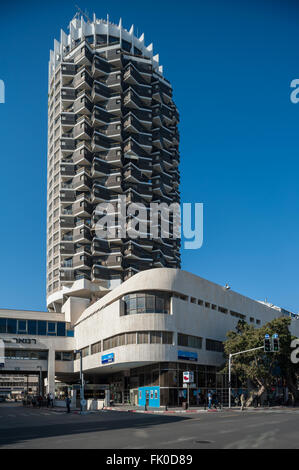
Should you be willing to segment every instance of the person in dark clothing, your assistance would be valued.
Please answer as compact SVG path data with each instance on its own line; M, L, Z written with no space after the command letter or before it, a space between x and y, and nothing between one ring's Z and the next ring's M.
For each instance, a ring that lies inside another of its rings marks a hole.
M65 402L66 400L67 413L70 413L70 407L71 401L69 397L67 395Z
M47 394L47 408L49 408L51 400L50 399L50 394Z

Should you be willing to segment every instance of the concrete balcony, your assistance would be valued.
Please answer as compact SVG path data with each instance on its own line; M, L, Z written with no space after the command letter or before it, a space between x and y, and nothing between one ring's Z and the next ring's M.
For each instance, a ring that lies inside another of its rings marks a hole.
M61 138L60 141L60 145L62 153L63 151L64 156L69 155L71 155L74 151L76 147L76 141L72 138Z
M94 157L91 169L91 176L94 178L98 177L107 176L111 171L111 165L104 161L105 160L100 160L95 158Z
M73 232L73 238L74 242L79 243L87 243L91 242L92 238L90 231L90 230L87 226L83 225L79 227L76 227Z
M93 131L92 127L84 120L83 120L79 122L78 122L74 128L73 134L76 139L85 140L91 140L92 135Z
M63 103L68 102L73 102L76 98L76 91L71 87L65 87L61 89L61 99Z
M91 256L85 253L86 254L75 254L73 258L73 267L76 269L90 269L92 265L92 261Z
M75 165L71 164L61 163L60 166L60 173L61 177L70 178L74 176L75 174Z
M84 171L82 172L81 170L80 174L78 174L74 177L73 182L73 186L76 191L85 191L89 190L92 185L92 181L91 177L87 175Z
M63 128L68 128L73 127L76 123L76 115L73 113L62 113L61 116L61 124Z
M73 110L74 113L85 115L90 115L92 111L93 107L91 100L87 95L83 93L74 101Z
M67 190L67 191L62 189L60 192L60 199L61 203L72 203L76 200L76 196L75 191L71 190Z
M65 243L61 242L60 245L60 251L61 255L70 255L75 253L74 245L71 243Z
M61 216L60 219L60 227L63 228L70 228L70 229L75 227L75 224L74 217L69 217Z
M73 215L79 217L86 217L91 216L93 208L92 209L92 205L89 199L85 198L82 198L78 200L73 204Z
M74 164L84 165L88 165L91 163L92 159L92 152L89 150L88 149L86 145L81 144L81 146L77 147L73 154L73 160Z
M107 62L107 61L100 57L96 55L94 58L92 66L92 73L94 77L94 78L98 78L102 77L105 78L111 71L111 67Z
M73 80L73 87L78 91L84 90L85 89L90 91L93 85L93 80L89 73L84 68L80 70L79 70Z

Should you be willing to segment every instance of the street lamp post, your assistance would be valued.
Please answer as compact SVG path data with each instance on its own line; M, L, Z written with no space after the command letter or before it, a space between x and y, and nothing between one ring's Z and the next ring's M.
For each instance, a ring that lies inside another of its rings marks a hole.
M84 400L84 377L82 369L83 369L82 364L82 350L75 350L74 353L80 355L80 407L81 413L83 412L83 408L84 408L81 402Z
M233 356L239 355L244 353L253 351L261 349L264 349L264 346L260 346L260 347L255 348L238 352L236 353L229 354L229 384L228 382L229 388L229 408L231 408L231 361Z
M39 370L39 395L42 396L42 368L41 366L37 366L37 367ZM28 380L27 382L27 388L28 386Z

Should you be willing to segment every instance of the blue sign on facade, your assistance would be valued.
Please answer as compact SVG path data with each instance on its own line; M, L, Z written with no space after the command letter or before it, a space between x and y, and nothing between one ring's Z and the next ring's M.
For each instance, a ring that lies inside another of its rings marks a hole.
M114 361L115 358L114 353L109 353L111 354L102 355L101 359L101 363L104 364L115 362Z
M195 352L185 351L179 350L178 353L178 360L196 361L198 360L198 354Z

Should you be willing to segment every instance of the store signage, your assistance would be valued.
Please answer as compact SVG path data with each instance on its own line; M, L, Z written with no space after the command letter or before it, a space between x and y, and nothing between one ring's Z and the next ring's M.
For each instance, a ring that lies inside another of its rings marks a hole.
M178 353L178 360L195 361L199 360L198 359L198 355L196 352L192 352L179 350Z
M101 359L101 363L104 364L113 363L115 358L114 353L109 353L111 354L102 355Z
M194 373L190 371L185 371L187 372L183 372L183 383L189 383L189 384L194 382Z
M22 338L12 338L14 339L16 343L29 344L36 344L36 339Z

